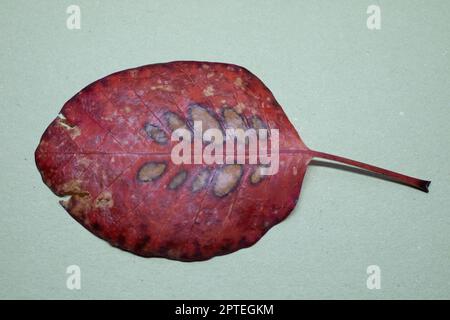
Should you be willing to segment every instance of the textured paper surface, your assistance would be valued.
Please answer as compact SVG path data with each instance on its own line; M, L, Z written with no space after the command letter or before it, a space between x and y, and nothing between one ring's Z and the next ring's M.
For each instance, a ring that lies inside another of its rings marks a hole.
M281 4L259 1L233 2L158 2L138 1L128 4L117 1L44 1L37 3L15 1L1 4L0 16L2 49L0 53L1 133L0 210L0 298L382 298L450 298L450 263L449 164L450 38L448 24L450 5L447 1L436 1L431 5L421 1L402 1L381 4L381 31L366 28L367 8L372 1L308 2L286 1ZM309 166L303 185L301 200L289 218L274 228L252 248L204 262L188 264L160 259L144 259L111 247L85 230L67 214L41 180L34 163L33 153L43 131L69 98L87 84L114 71L146 64L181 59L221 61L243 65L260 77L272 91L307 144L312 148L349 157L433 181L429 194L392 183L349 172L318 166ZM67 30L66 7L77 3L81 9L81 30ZM66 267L76 264L81 268L81 291L66 288ZM366 284L368 265L378 265L381 269L381 290L368 290Z

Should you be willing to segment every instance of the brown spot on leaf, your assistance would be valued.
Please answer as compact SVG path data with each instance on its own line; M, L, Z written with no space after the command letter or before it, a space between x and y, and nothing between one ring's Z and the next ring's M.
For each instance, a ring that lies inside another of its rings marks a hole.
M212 85L208 85L203 91L204 96L210 96L214 95L214 87Z
M263 129L267 129L267 127L265 123L261 120L261 118L255 115L253 115L250 119L250 121L253 129L254 128L256 130Z
M88 168L89 166L92 162L92 160L88 158L84 157L80 157L77 162L78 162L79 165L85 168Z
M243 118L234 110L230 108L224 108L223 113L223 115L225 123L226 128L235 129L240 129L245 130L246 128Z
M209 180L210 175L210 171L207 169L205 169L201 171L195 178L192 185L192 191L195 192L196 192L204 188L207 184Z
M182 170L173 177L169 185L169 189L174 190L181 186L186 179L187 177L187 172L184 170Z
M78 126L73 126L68 123L66 118L58 118L57 123L58 124L68 132L72 139L74 139L80 135L81 133L81 131Z
M168 140L168 139L164 131L157 126L152 124L149 124L149 123L145 125L144 129L146 132L149 138L155 141L160 144L166 144Z
M261 174L263 167L261 166L257 166L259 167L256 167L250 178L250 180L252 184L256 184L260 182L265 176Z
M95 207L98 208L109 208L113 207L114 203L111 192L107 191L104 191L99 195L95 201Z
M238 77L237 77L234 82L234 84L238 87L242 89L244 88L244 84L242 78Z
M171 131L175 131L176 129L183 128L187 128L185 121L178 115L175 113L170 111L164 114L165 121L166 119L167 124L171 130Z
M166 167L166 163L151 162L149 162L145 164L139 169L137 176L138 180L142 182L149 182L155 180L161 176L164 172Z
M235 109L237 113L241 114L246 108L245 104L240 102L233 108Z
M64 196L70 196L70 198L59 201L60 204L77 219L83 219L87 211L91 209L92 199L89 193L81 188L81 181L76 179L66 182L61 188L61 192L59 192L59 195Z
M220 169L215 180L214 187L214 194L219 197L223 197L230 193L237 185L242 175L243 171L242 165L232 164L230 165L226 165Z
M174 90L173 86L169 84L164 84L160 85L152 86L149 88L152 90L160 90L169 92L173 92Z
M91 210L92 203L92 199L90 195L81 193L79 194L73 194L69 199L65 200L61 200L60 203L75 219L80 220L84 220L85 217L88 211Z
M251 127L255 129L258 136L259 137L261 137L259 130L263 130L263 129L267 130L267 126L259 116L253 115L250 119ZM267 132L267 136L271 135L270 134L268 130Z
M190 108L190 117L193 123L195 121L200 121L202 124L202 129L204 133L207 130L212 128L221 130L221 127L218 121L209 111L203 107L199 105L192 105Z
M81 186L81 180L73 179L74 180L70 180L64 183L61 188L63 196L64 195L72 195L86 193L87 195L87 192L82 191Z

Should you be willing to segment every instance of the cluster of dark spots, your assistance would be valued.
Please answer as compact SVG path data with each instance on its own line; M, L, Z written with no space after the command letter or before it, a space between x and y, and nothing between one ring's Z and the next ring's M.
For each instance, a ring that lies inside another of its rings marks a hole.
M151 239L151 237L147 235L143 235L145 236L141 236L137 241L134 246L134 250L138 252L142 251Z
M215 179L214 184L213 190L215 195L219 197L223 197L227 195L236 188L238 184L243 173L243 169L242 165L234 164L229 164L231 165L226 165L219 169L219 171Z
M172 178L172 179L169 184L169 189L174 190L175 190L183 184L187 177L187 171L183 170L179 172Z
M235 109L228 107L224 107L221 116L216 115L213 111L199 104L191 104L188 108L188 123L190 127L194 127L194 122L201 122L203 132L209 129L217 129L224 133L223 128L228 129L241 129L245 131L248 127L255 129L259 135L258 130L268 128L262 119L257 115L253 115L248 119L238 113ZM178 128L185 128L187 125L183 119L173 112L167 112L165 115L166 120L171 130L175 130Z
M159 178L164 172L166 168L166 164L163 162L146 162L139 170L137 176L138 181L143 182L148 182L153 181Z
M168 140L168 138L165 132L157 126L153 124L147 123L144 127L145 132L146 132L148 137L159 144L166 144Z
M199 173L195 178L192 184L192 191L195 192L196 192L203 189L207 184L209 180L210 176L210 171L207 169L203 169L203 170L199 172Z

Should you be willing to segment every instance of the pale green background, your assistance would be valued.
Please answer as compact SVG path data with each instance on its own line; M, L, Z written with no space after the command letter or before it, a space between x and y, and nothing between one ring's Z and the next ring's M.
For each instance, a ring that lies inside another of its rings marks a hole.
M450 1L105 1L2 1L0 5L0 97L1 101L0 240L0 298L286 298L450 298L450 124ZM305 141L312 148L345 156L434 181L429 194L389 182L339 170L314 166L308 169L299 203L288 219L274 228L252 248L199 263L184 263L159 259L144 259L111 247L92 235L72 219L58 204L57 199L42 182L34 163L33 153L45 128L58 113L64 102L88 83L115 71L140 65L181 59L220 61L243 65L260 77L274 93ZM66 267L72 264L80 265L82 273L82 290L72 292L66 288ZM367 6L380 3L382 12L382 30L372 32L366 28ZM66 28L66 7L73 2L81 6L82 29L71 31ZM366 289L366 267L372 264L380 265L382 272L382 290Z

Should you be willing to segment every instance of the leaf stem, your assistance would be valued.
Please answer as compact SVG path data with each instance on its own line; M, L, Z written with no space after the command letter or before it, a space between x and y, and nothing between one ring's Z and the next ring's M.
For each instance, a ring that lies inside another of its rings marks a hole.
M350 159L343 157L317 151L311 150L310 151L311 156L325 159L333 161L347 164L353 166L361 168L368 171L377 173L386 176L404 184L418 189L424 192L428 193L429 189L428 188L431 182L432 181L423 180L388 170L368 164Z

